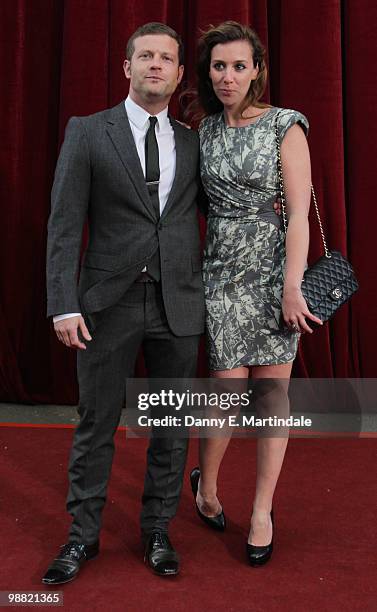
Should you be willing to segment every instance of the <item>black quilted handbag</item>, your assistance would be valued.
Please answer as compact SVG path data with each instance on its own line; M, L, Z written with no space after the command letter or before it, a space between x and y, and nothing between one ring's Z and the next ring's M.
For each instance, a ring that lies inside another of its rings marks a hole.
M312 194L324 248L324 255L317 260L314 264L306 269L301 286L302 293L307 303L310 312L325 322L333 316L338 308L348 300L359 287L351 265L339 251L328 251L313 185L311 187ZM285 234L287 230L287 219L285 205L285 199L283 175L277 122L278 115L275 122L275 132L276 140L281 204L284 228ZM307 318L308 326L317 327L316 323Z

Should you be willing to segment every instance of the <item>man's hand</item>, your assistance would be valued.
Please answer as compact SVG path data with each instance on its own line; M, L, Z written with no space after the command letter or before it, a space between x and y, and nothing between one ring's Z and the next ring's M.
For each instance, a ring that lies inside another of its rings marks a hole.
M58 339L69 348L77 348L82 350L86 350L86 345L82 342L80 340L78 336L78 329L79 329L84 339L88 341L92 339L87 328L83 316L75 316L64 319L55 323L54 328Z
M281 205L280 198L277 198L277 200L274 204L273 207L277 215L281 215Z

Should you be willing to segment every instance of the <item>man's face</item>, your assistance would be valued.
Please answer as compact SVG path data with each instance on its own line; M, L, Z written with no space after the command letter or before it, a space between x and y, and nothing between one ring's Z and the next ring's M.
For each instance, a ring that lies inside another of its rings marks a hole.
M184 67L179 65L178 54L178 43L168 35L152 34L136 38L134 42L134 52L131 60L124 60L124 71L126 76L130 81L130 95L135 102L141 105L156 104L168 104L172 95L182 78Z

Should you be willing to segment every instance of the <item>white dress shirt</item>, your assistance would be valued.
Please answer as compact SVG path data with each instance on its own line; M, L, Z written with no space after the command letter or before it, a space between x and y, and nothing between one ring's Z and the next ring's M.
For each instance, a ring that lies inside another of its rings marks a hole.
M160 215L164 209L171 189L175 174L176 158L174 132L168 118L168 107L156 115L157 119L156 128L156 135L159 151L160 180L159 187ZM145 177L145 139L149 126L149 121L150 113L138 105L128 96L125 101L125 105L136 147L144 175Z
M168 117L168 107L167 107L157 114L156 135L159 151L160 181L159 188L160 215L164 209L174 180L176 165L176 154L174 132ZM145 177L145 139L149 126L149 118L151 115L144 109L137 104L128 96L125 102L125 106L131 129L142 169ZM81 313L68 313L59 315L53 317L53 323L57 322L61 320L75 316L80 316Z

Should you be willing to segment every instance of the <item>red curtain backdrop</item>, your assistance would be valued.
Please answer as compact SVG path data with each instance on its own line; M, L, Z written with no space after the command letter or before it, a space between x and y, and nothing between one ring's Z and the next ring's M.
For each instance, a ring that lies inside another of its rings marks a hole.
M116 104L126 96L128 87L122 69L126 40L136 28L147 21L163 21L181 33L186 47L186 81L193 82L195 72L195 51L199 30L229 18L251 24L259 33L268 50L270 84L265 99L275 105L299 109L309 118L313 180L322 212L328 243L350 257L360 282L360 289L349 305L343 307L332 322L310 336L303 336L294 369L295 376L326 377L376 377L377 369L374 356L377 343L375 266L377 215L375 188L377 148L377 3L373 0L318 0L314 2L298 0L234 0L198 1L176 0L142 3L138 0L3 0L0 4L0 70L2 84L0 133L1 211L0 395L1 401L71 403L77 402L75 354L59 344L45 315L45 253L49 198L57 156L67 120L71 115L86 115ZM320 236L312 210L310 262L321 254ZM170 109L178 119L182 114L176 96ZM204 347L199 365L200 375L206 374Z

